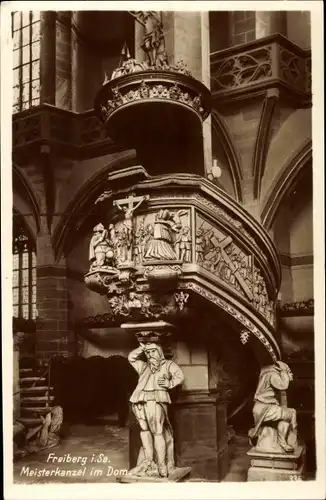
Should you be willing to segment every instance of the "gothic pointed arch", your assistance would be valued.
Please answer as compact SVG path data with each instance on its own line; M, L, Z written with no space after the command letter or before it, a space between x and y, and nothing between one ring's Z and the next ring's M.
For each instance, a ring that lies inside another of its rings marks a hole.
M27 214L33 217L35 224L36 230L39 231L40 225L40 207L33 189L29 181L23 172L17 165L13 164L12 169L12 180L13 190L19 193L23 199L31 209L31 213ZM32 231L29 223L25 219L25 224L27 224L30 231ZM16 209L17 214L19 209ZM15 205L15 198L13 204Z
M267 93L263 103L257 136L255 146L253 162L254 192L255 199L259 199L261 192L261 184L265 166L268 147L269 138L271 131L271 126L276 103L279 96L277 91L270 89Z
M13 211L13 228L12 267L13 271L12 280L13 312L13 317L18 318L22 318L25 320L31 320L36 318L36 242L31 231L28 226L23 215L15 209Z
M282 202L293 187L303 170L307 168L311 168L312 156L312 142L310 139L300 150L296 152L288 162L282 169L267 193L262 203L261 221L266 230L270 229L273 223L276 213Z
M227 160L231 175L236 199L238 202L242 202L242 187L241 182L242 176L239 159L234 146L232 139L225 123L222 118L216 110L212 110L212 130L220 142L223 148Z

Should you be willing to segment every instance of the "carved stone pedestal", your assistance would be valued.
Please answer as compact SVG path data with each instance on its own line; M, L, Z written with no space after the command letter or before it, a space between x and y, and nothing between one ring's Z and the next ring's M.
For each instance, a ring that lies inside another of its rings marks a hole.
M227 473L229 469L229 455L227 435L227 405L225 401L220 400L219 395L203 391L188 391L180 394L174 405L173 412L173 417L175 436L175 447L176 463L180 466L191 466L193 477L209 480L221 481Z
M264 453L256 451L255 448L251 448L247 454L251 459L251 465L248 471L248 481L286 481L301 480L303 479L305 460L305 446L298 446L293 453Z
M145 482L150 483L165 482L163 483L170 482L181 482L187 478L190 475L191 469L190 467L181 467L175 469L167 478L147 477L141 477L133 475L129 475L129 474L122 476L116 478L116 481L120 483L124 483Z

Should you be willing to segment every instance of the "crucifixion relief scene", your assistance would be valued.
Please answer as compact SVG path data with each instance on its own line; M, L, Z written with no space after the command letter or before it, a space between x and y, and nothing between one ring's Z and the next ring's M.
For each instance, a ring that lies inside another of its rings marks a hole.
M314 325L313 168L312 161L311 16L308 10L127 11L91 10L12 11L13 90L12 135L13 239L12 253L13 341L13 443L14 483L117 483L126 490L124 483L296 481L314 480L316 474Z

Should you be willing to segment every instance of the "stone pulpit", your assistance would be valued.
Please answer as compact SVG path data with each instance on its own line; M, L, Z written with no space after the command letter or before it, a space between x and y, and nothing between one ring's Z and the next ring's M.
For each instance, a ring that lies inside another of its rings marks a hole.
M89 253L90 264L84 282L92 290L107 297L106 326L122 328L134 338L134 349L128 359L138 373L139 381L130 401L132 413L130 467L132 480L176 481L191 475L198 478L221 480L227 472L228 464L227 412L228 398L218 377L214 376L214 350L219 349L218 337L224 327L223 344L235 339L239 349L248 349L262 366L275 364L280 358L280 349L275 330L275 305L280 282L280 262L272 241L259 223L235 201L207 177L207 128L212 100L202 60L202 72L188 66L188 61L194 60L180 33L175 35L174 46L169 38L169 20L175 13L131 12L137 23L137 36L142 56L134 58L125 50L120 65L104 83L95 100L95 110L111 138L123 147L136 149L138 162L134 166L110 172L102 193L96 201L96 211L98 219L94 221ZM200 13L189 13L189 17L204 15Z

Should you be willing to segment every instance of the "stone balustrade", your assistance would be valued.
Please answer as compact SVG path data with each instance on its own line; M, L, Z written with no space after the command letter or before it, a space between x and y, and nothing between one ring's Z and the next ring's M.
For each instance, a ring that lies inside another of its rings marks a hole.
M311 100L311 51L301 49L279 33L261 39L222 50L211 54L211 89L214 100L223 102L238 98L249 98L262 92L269 88L277 88L291 95L302 105L308 105Z

